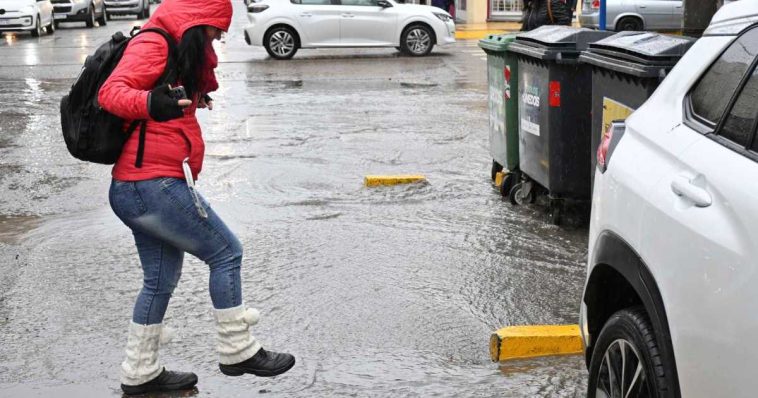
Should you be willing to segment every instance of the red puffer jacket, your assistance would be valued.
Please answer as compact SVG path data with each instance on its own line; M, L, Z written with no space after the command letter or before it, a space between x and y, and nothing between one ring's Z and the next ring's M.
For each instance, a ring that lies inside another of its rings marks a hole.
M192 105L186 108L183 117L166 122L153 121L148 113L147 102L148 94L162 74L167 62L168 44L160 34L147 32L136 37L129 43L119 64L101 88L98 98L100 105L108 111L126 120L124 130L131 120L148 119L142 168L136 168L135 163L138 146L139 130L130 136L112 172L114 179L125 181L135 181L163 177L183 177L182 162L187 156L195 179L202 169L205 145L195 113L199 96L193 99ZM144 28L161 28L174 37L178 43L186 30L199 25L209 25L227 32L231 22L232 8L230 0L164 0ZM198 85L202 93L214 92L218 86L213 70L218 65L215 53L211 46L207 52L207 69L202 73L203 81Z

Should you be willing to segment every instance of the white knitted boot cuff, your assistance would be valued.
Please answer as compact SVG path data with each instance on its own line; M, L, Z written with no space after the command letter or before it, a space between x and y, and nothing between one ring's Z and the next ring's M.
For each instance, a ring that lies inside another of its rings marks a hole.
M128 338L126 349L126 358L121 365L121 384L133 386L143 384L153 379L159 375L163 369L159 362L158 353L160 344L167 343L170 339L170 330L162 326L164 324L142 325L131 322L129 329Z
M219 355L219 363L226 365L230 365L242 362L252 357L260 350L261 346L259 342L250 334L249 327L256 324L260 318L260 314L258 310L250 308L246 309L243 302L241 306L225 309L215 310L216 325L216 329L218 333L218 343L217 348Z

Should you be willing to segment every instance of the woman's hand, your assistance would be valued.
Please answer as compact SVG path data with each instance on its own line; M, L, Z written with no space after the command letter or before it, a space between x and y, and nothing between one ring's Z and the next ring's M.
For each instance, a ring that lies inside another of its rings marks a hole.
M164 122L185 116L184 115L183 110L193 102L187 99L178 100L169 96L170 86L166 84L163 85L151 90L148 96L148 111L153 120L160 122Z
M207 108L208 110L212 110L213 108L213 101L211 97L207 94L204 94L204 95L200 97L198 104L198 108L202 109Z

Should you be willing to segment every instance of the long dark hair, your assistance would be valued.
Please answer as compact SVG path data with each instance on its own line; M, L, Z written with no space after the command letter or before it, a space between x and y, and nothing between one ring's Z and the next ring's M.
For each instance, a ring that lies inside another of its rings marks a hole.
M205 30L205 26L201 25L187 29L183 35L177 49L178 54L177 59L179 73L178 76L187 93L188 98L193 99L197 93L198 95L200 74L204 67L206 62L205 55L206 46L210 45L208 37Z

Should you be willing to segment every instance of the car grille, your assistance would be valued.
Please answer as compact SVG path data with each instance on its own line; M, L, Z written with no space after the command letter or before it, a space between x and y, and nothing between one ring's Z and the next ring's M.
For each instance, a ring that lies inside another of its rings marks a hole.
M54 8L54 12L57 13L67 13L71 12L72 8L71 6L59 6Z
M51 3L56 4L70 4L70 0L51 0Z

